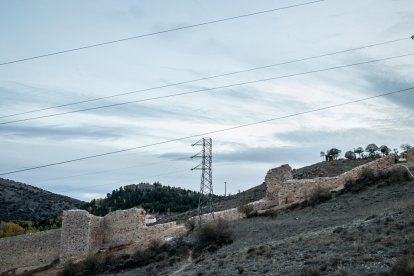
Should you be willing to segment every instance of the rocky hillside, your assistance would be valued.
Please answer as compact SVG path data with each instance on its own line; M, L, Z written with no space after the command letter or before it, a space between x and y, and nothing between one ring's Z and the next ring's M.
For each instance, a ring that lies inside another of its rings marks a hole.
M60 215L63 210L78 208L86 203L69 197L68 197L46 191L27 184L21 183L6 179L0 178L0 221L24 220L37 221L49 218L53 216Z

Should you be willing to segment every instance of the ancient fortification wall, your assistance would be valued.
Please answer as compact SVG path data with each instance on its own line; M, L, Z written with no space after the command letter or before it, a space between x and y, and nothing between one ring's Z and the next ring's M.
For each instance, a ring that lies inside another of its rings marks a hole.
M240 219L245 217L245 215L239 212L237 208L232 208L226 210L214 212L214 217L210 214L203 214L201 217L202 222L207 222L219 219L227 220L228 221L232 221ZM189 218L189 220L193 221L197 223L198 223L199 219L198 215L193 217Z
M96 217L83 210L72 210L63 212L63 222L61 230L54 230L28 235L0 239L0 273L15 268L43 266L49 264L58 258L62 264L70 261L83 259L98 252L99 250L133 243L139 246L145 246L153 239L167 239L185 232L185 227L174 222L149 226L145 225L145 210L136 208L113 212L103 217ZM265 210L269 208L283 208L290 204L304 201L317 189L340 190L347 181L359 178L364 168L370 168L376 173L382 170L388 169L396 163L396 156L390 155L353 169L336 177L320 177L312 179L303 179L299 180L293 179L292 168L288 165L269 170L265 178L267 190L265 199L250 203L256 211ZM244 214L238 212L237 208L215 212L215 219L235 220L243 218ZM414 149L407 152L406 156L407 162L414 162ZM204 215L201 220L206 221L212 220L211 215ZM198 217L194 217L189 220L198 220Z
M81 258L83 258L95 253L101 248L103 241L102 229L103 223L103 218L96 217L83 210L71 210L63 212L63 219L61 235L61 244L60 261L64 263Z
M342 189L348 180L354 180L359 178L363 170L367 168L371 169L375 174L391 167L396 163L396 155L390 155L362 165L340 175L336 177L319 177L312 179L303 179L299 180L293 179L292 169L288 164L274 169L269 170L265 178L266 188L267 186L266 199L275 203L275 205L282 206L303 201L317 189L338 190Z
M26 268L33 268L48 265L59 258L61 230L59 229L36 233L0 239L0 274L6 271L16 268L21 268L18 270L22 271Z
M411 149L406 152L406 158L407 162L409 162L414 163L414 148Z
M83 210L71 210L63 212L63 223L62 227L60 261L62 263L66 263L73 260L83 259L90 255L97 253L100 249L105 249L134 243L138 243L146 240L159 238L160 239L183 232L185 226L177 226L175 222L150 226L146 226L145 221L146 212L142 209L136 208L116 211L110 213L104 217L98 217L90 214Z
M145 217L146 213L143 209L133 208L132 209L115 211L110 213L104 217L103 223L102 230L104 234L103 243L103 247L108 248L128 244L145 238L145 228L147 228L145 224Z

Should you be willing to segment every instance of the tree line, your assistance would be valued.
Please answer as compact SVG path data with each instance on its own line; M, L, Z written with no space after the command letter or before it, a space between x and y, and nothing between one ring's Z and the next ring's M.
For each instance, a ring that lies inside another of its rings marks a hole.
M104 199L94 199L89 203L82 207L90 213L99 216L103 216L112 211L127 209L134 207L140 207L144 209L149 213L164 213L168 214L171 212L184 212L198 207L199 197L199 192L195 192L190 190L167 186L163 186L158 182L153 183L154 189L140 189L132 190L121 187L112 191L112 193L108 193ZM147 183L139 183L142 184L149 184Z
M379 148L376 144L370 144L365 147L365 149L362 147L357 147L352 150L345 151L344 157L348 159L357 159L357 156L359 159L368 158L377 158L391 154L389 153L399 154L399 149L395 148L391 150L388 146L382 144ZM325 152L323 151L320 152L320 156L324 158L326 161L337 160L342 152L340 149L335 148L331 148ZM399 147L402 151L406 151L412 148L412 146L408 144L403 144Z

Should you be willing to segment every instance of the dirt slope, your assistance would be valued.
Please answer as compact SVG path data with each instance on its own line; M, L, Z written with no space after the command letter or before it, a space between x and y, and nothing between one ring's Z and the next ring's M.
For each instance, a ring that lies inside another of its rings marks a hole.
M323 275L379 275L390 270L397 258L414 250L414 181L388 185L375 185L357 193L345 193L314 207L297 208L280 213L277 218L259 217L233 222L231 226L234 234L234 242L213 253L207 252L190 262L185 261L177 265L158 268L152 265L121 273L123 275L155 275L170 275L177 271L176 275L300 275L306 269L312 269Z

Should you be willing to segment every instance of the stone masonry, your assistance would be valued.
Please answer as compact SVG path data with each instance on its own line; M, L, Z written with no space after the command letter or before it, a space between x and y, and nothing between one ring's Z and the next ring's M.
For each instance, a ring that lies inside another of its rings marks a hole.
M407 162L412 163L414 163L414 148L411 149L407 151L406 152L406 157L405 155Z
M63 212L63 218L61 236L61 242L60 261L64 263L81 258L83 258L95 253L99 250L103 242L103 236L100 230L102 227L103 218L96 217L83 210L71 210Z
M96 217L83 210L71 210L63 212L63 220L61 240L60 262L65 263L72 261L83 259L98 252L99 250L124 245L141 242L147 240L154 239L165 238L169 235L174 235L184 230L184 226L177 226L175 222L150 226L146 226L145 221L146 212L142 209L136 208L116 211L110 213L104 217Z
M265 178L266 188L267 186L266 200L272 202L276 205L281 207L306 200L316 189L333 190L338 190L342 189L347 181L359 178L363 170L367 168L372 169L374 173L376 173L390 168L395 165L398 159L396 155L390 155L362 165L340 175L336 177L319 177L312 179L301 179L299 180L293 179L292 169L288 164L274 169L269 170Z
M60 228L55 230L50 230L37 233L5 238L0 238L0 274L7 271L22 268L34 268L47 265L59 259L60 245L61 232ZM12 272L11 275L15 275Z

